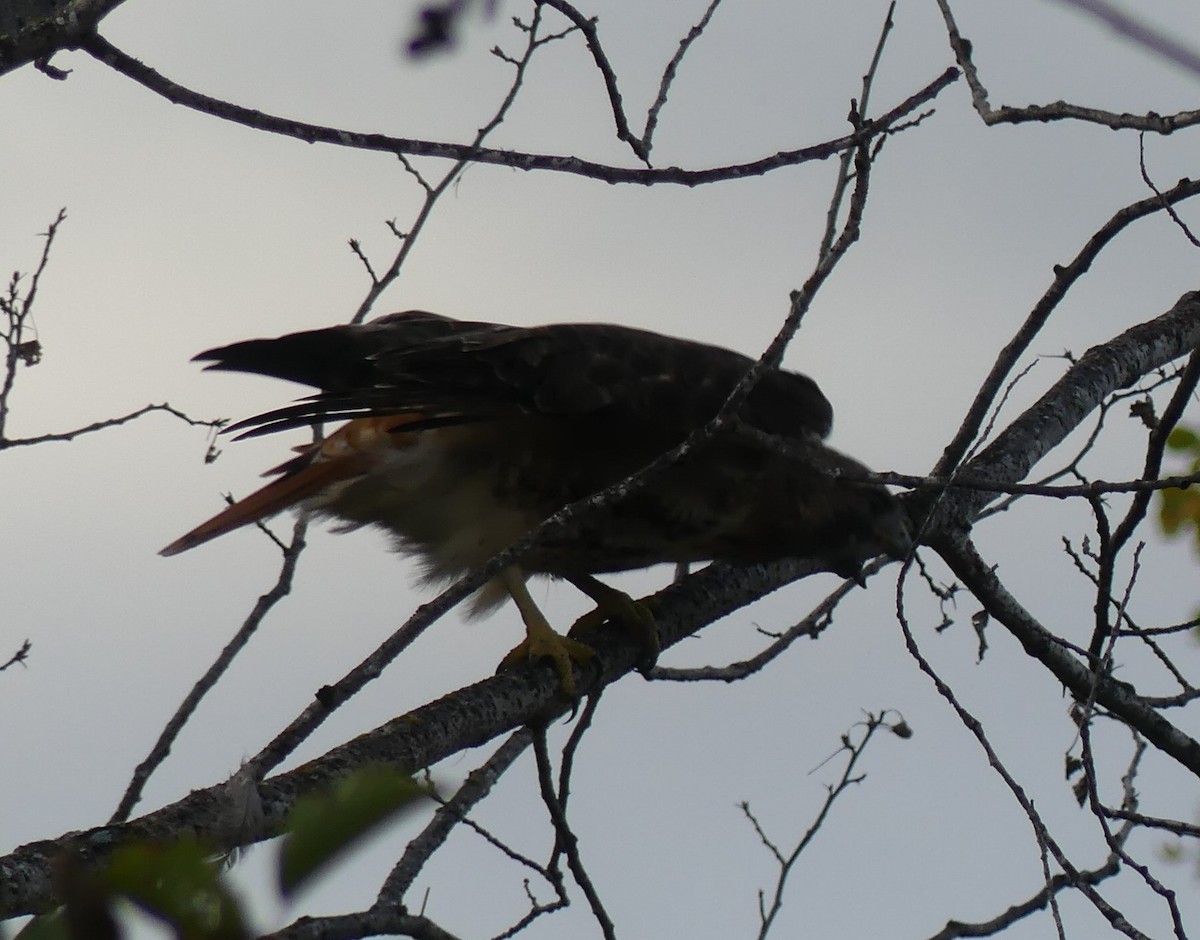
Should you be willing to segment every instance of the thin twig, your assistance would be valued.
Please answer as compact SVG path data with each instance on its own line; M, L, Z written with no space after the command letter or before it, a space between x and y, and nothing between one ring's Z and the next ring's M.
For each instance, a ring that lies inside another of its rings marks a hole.
M474 163L499 165L527 171L538 170L565 173L615 183L695 185L760 176L787 166L828 158L888 131L938 95L959 77L959 69L949 68L918 91L875 120L866 122L860 132L811 146L780 152L747 163L693 170L676 167L652 168L631 168L598 163L564 155L539 154L357 132L346 129L323 126L267 114L207 96L173 82L116 47L97 34L85 38L80 47L104 63L170 101L231 122L310 143L318 142L355 149L457 160L468 159Z
M959 429L944 451L933 471L934 476L947 476L959 464L974 439L998 391L1003 385L1008 375L1069 291L1090 267L1102 250L1119 234L1134 222L1152 215L1169 205L1174 205L1200 193L1200 182L1184 180L1165 192L1130 204L1119 210L1091 236L1071 261L1064 266L1055 266L1055 279L1030 312L1023 324L1001 351L968 410Z
M728 683L741 680L758 672L779 656L800 638L816 639L832 624L833 614L839 603L858 585L848 578L801 620L784 630L765 648L750 658L719 667L713 666L682 668L657 666L650 670L647 677L652 680L689 682L698 681L720 681ZM877 558L862 568L861 576L868 579L892 561Z
M0 665L0 672L4 671L15 665L19 664L24 665L27 661L32 645L30 639L25 639L7 661Z
M411 226L401 239L401 244L391 263L383 273L377 276L363 256L359 253L371 277L371 286L349 322L358 323L363 321L381 294L398 279L405 262L440 199L461 176L469 166L476 162L483 143L493 131L503 123L523 84L528 66L535 51L553 38L560 38L562 33L551 37L540 37L541 5L535 5L531 23L521 27L528 37L521 58L514 58L495 53L514 66L514 76L501 102L487 123L478 130L468 150L459 157L436 185L431 185L401 151L397 155L406 169L425 190L425 198Z
M60 210L41 237L44 241L40 259L29 280L29 286L22 297L19 289L20 275L15 272L10 281L7 296L0 298L0 312L5 320L0 336L4 343L4 374L0 384L0 449L7 445L5 433L10 406L9 401L16 379L17 369L21 363L31 364L41 357L38 346L36 356L30 345L31 341L26 339L26 330L32 323L31 317L41 278L47 268L53 244L60 226L66 219L66 208Z
M294 524L291 542L284 549L281 567L274 585L260 597L241 626L203 675L193 686L166 725L146 758L137 766L117 809L109 821L110 825L127 820L140 798L145 784L151 775L167 757L177 737L206 694L216 685L236 656L256 632L269 611L290 592L298 559L305 545L308 516L300 515Z
M1138 134L1139 152L1139 169L1143 183L1161 199L1163 194L1151 178L1146 164L1145 149L1145 131ZM1166 205L1165 210L1176 225L1193 246L1200 247L1200 240L1178 214L1172 206Z
M11 447L30 446L52 442L66 442L80 436L123 425L150 413L159 412L167 413L192 426L200 426L220 429L226 424L226 419L200 419L194 418L166 403L148 405L122 416L102 420L67 431L50 433L23 438L13 438L0 440L0 450Z
M957 696L920 651L910 627L905 609L904 587L911 565L906 563L901 570L896 592L896 613L909 654L921 670L929 677L938 693L949 705L961 722L975 738L985 754L989 763L1010 790L1029 822L1039 846L1044 846L1056 863L1071 880L1072 887L1080 891L1116 930L1135 940L1151 940L1128 923L1121 912L1106 901L1093 886L1082 879L1080 870L1075 867L1050 833L1044 820L1023 788L1003 763L992 746L980 721L963 706ZM995 594L980 590L974 578L964 577L964 571L952 564L958 576L968 583L976 597L983 601L991 614L995 616L994 604L989 604L988 598ZM1052 880L1048 878L1043 890L1047 899L1053 899ZM970 575L979 573L971 570Z
M1168 907L1176 940L1187 940L1175 892L1167 888L1153 875L1148 867L1131 856L1125 848L1126 837L1131 827L1127 824L1123 827L1121 836L1114 834L1098 795L1094 758L1091 745L1091 720L1085 717L1079 724L1088 804L1101 829L1104 838L1114 856L1138 874L1149 888L1161 897ZM1144 744L1136 739L1136 731L1135 736L1135 755L1125 776L1125 809L1135 811L1137 807L1136 796L1132 783Z
M1090 654L1098 656L1107 633L1111 632L1110 624L1103 615L1109 610L1105 600L1111 593L1117 556L1143 520L1149 507L1150 491L1139 491L1135 495L1125 516L1109 537L1101 537L1097 610L1098 622L1089 647ZM1192 354L1182 374L1178 385L1160 420L1149 434L1142 476L1145 479L1155 479L1160 472L1168 436L1177 424L1200 382L1200 351ZM1104 515L1096 502L1098 516Z
M668 92L675 79L678 69L691 46L701 35L709 24L721 0L711 0L700 19L690 28L688 33L680 40L676 51L664 69L655 99L648 110L641 141L648 158L652 145L653 136L657 127L659 116L667 100Z
M769 906L765 905L763 894L760 890L760 926L757 940L765 940L783 906L785 890L790 875L796 863L821 829L837 801L850 787L863 782L866 773L855 773L857 766L873 736L880 728L893 729L896 724L888 720L889 710L884 709L877 715L869 713L864 721L856 723L855 728L862 729L861 737L856 741L851 736L852 731L843 734L838 752L848 754L837 783L826 786L826 796L815 817L793 849L785 855L773 839L769 838L747 802L743 801L739 806L753 826L760 840L777 862L779 869Z
M379 892L376 904L400 905L415 879L433 854L443 845L455 826L464 821L473 808L489 795L495 784L532 742L532 733L526 728L515 732L481 765L470 773L451 799L442 803L422 832L409 842L402 856L389 874Z
M1027 899L1011 906L990 920L981 922L966 922L952 919L938 932L930 936L927 940L955 940L993 936L1004 933L1017 922L1049 906L1053 897L1062 891L1076 886L1076 877L1080 883L1093 886L1121 872L1119 862L1111 857L1103 866L1093 869L1079 871L1075 877L1062 873L1054 875L1048 883Z
M574 879L584 894L605 940L616 940L615 928L583 863L578 848L578 839L571 828L565 813L562 794L555 790L545 731L544 727L534 731L534 749L537 760L538 780L543 801L547 808L556 834L555 855L561 849L567 860L568 866Z

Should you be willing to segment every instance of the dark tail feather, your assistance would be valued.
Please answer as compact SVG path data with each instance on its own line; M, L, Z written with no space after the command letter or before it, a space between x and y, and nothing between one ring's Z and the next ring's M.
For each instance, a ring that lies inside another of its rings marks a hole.
M255 339L205 351L193 358L197 361L209 362L208 370L245 372L269 376L328 390L371 387L373 366L365 357L360 338L348 327L334 327L325 329L302 332L271 339Z

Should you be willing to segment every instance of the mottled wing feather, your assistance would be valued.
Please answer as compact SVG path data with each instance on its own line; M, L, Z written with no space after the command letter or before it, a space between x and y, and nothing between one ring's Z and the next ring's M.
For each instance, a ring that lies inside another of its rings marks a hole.
M198 358L211 361L209 368L254 372L304 382L323 391L295 404L241 422L234 427L258 434L328 420L411 412L420 414L429 426L496 419L524 414L561 418L592 416L635 435L675 442L713 417L752 362L732 351L635 329L605 324L563 324L526 328L454 320L416 311L384 317L365 325L337 327L268 340L254 340L202 353ZM742 419L769 433L800 439L827 436L833 419L830 405L812 380L796 373L766 372L744 406Z

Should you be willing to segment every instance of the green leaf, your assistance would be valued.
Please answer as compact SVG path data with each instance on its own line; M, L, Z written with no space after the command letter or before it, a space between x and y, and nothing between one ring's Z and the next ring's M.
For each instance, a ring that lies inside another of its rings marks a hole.
M72 940L65 913L61 909L52 913L38 916L29 921L13 940Z
M1186 450L1195 451L1200 450L1200 436L1194 431L1177 425L1170 433L1167 440L1167 447L1173 450Z
M331 792L308 796L297 801L286 827L287 832L281 852L279 878L281 890L285 896L294 892L302 883L349 846L406 808L413 809L418 799L433 795L428 787L399 772L385 768L366 768L342 779Z
M169 845L135 844L121 847L114 852L105 871L105 878L111 889L172 926L177 935L194 940L240 940L248 936L239 905L220 878L220 864L207 849L194 840L183 840Z
M1176 534L1183 525L1192 525L1200 536L1200 494L1193 486L1186 489L1171 488L1160 491L1160 523L1165 533L1169 535Z

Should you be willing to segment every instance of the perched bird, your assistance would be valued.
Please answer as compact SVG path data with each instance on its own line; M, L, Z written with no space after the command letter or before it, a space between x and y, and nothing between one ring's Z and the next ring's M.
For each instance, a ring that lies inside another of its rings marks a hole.
M393 535L397 550L420 558L427 581L452 580L489 560L564 506L617 483L672 449L713 418L753 361L730 350L607 323L521 327L459 320L412 310L368 322L237 343L198 354L210 369L256 373L302 383L321 391L290 406L242 421L233 427L253 435L348 418L348 422L266 474L277 478L165 547L169 556L295 505L349 527L377 524ZM754 387L736 415L744 426L779 438L724 432L704 442L622 500L554 529L474 597L474 612L486 611L511 595L524 621L528 638L509 658L550 656L566 691L573 691L572 660L588 659L590 647L553 631L527 591L526 576L537 574L567 579L598 602L592 620L614 616L653 633L646 609L592 577L598 573L709 560L750 563L793 557L813 558L842 575L856 576L864 560L884 551L901 557L911 547L904 514L884 486L843 479L867 474L866 467L822 443L832 427L832 408L813 380L804 375L769 369Z

